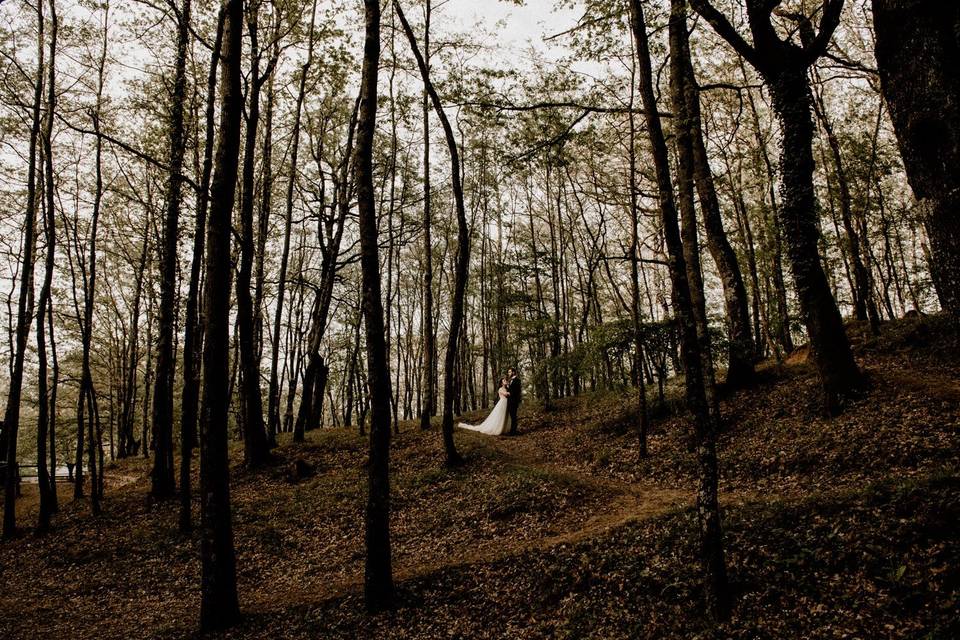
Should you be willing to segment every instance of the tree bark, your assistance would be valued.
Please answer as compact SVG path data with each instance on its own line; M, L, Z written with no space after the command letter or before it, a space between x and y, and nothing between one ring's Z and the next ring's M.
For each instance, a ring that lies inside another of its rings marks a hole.
M434 337L432 232L430 155L429 96L424 88L422 98L423 138L423 191L424 195L423 214L423 302L421 325L423 334L422 403L420 420L422 430L429 429L436 402L435 397L436 346ZM431 0L425 0L424 44L423 49L424 65L429 75L430 68L430 38Z
M769 86L782 134L780 165L783 197L779 212L780 225L786 236L794 284L808 334L811 356L821 381L824 408L827 413L839 412L845 399L862 386L862 378L853 356L840 314L821 263L818 245L820 237L813 180L814 163L812 154L813 126L811 118L812 97L807 72L811 64L823 53L839 21L843 0L824 0L820 28L802 47L779 37L770 20L774 4L753 2L747 3L754 45L748 45L721 13L706 0L690 0L693 6L721 36L755 67Z
M243 0L226 0L224 7L223 55L221 59L223 78L220 95L220 129L216 149L206 241L205 280L204 302L206 326L203 354L204 371L200 447L201 517L201 629L207 631L229 627L238 621L240 616L236 584L236 574L229 487L229 465L227 445L229 397L227 390L229 374L230 260L231 216L237 180L243 106L241 76L243 24Z
M681 345L687 401L693 415L697 445L696 449L699 479L697 495L697 507L701 546L701 558L707 581L705 592L707 613L714 618L723 619L728 615L730 598L724 558L723 541L717 490L716 423L711 418L704 385L703 368L684 255L669 169L668 154L654 92L651 60L641 0L630 0L630 20L639 63L640 91L656 173L659 196L661 222L666 243L675 309L681 330Z
M279 346L289 258L294 196L297 175L302 111L305 98L307 76L313 61L315 20L316 14L316 0L312 2L311 18L307 43L307 57L300 71L299 83L290 146L290 166L286 192L286 202L284 224L284 237L278 281L277 300L273 325L273 348L271 356L271 369L268 394L268 433L274 433L281 430L279 414L281 395L278 371L279 363ZM295 389L295 375L292 375L293 383L290 388Z
M259 105L261 88L265 80L260 74L260 54L258 42L258 16L261 2L256 1L248 7L247 28L250 39L252 66L250 71L249 98L241 191L242 197L239 209L240 243L239 265L236 280L238 350L240 355L242 409L244 413L243 425L244 433L244 459L247 466L253 468L261 466L268 456L262 411L262 399L260 387L260 370L255 341L254 305L251 294L252 272L255 251L254 238L255 165L257 152L257 140L260 111Z
M919 203L921 216L929 240L931 259L929 266L941 307L955 318L960 318L960 179L956 169L960 160L960 82L956 70L960 57L960 42L956 36L960 27L960 6L956 2L908 0L873 0L874 23L876 35L876 55L883 93L888 105L909 182Z
M694 73L690 52L686 18L687 0L673 0L673 15L671 25L671 60L682 84L683 113L689 128L689 143L691 147L692 177L698 195L709 250L719 273L723 289L729 344L727 355L728 364L726 381L727 387L736 388L746 384L753 378L754 344L750 326L747 299L742 273L735 254L723 226L721 212L703 134L698 85Z
M632 56L630 98L629 127L630 138L628 144L630 202L630 221L631 225L630 242L631 290L632 295L630 308L634 327L634 375L637 388L639 418L638 422L639 452L640 457L646 457L648 453L647 446L649 427L649 414L647 404L645 379L643 370L644 354L644 343L639 276L640 250L640 234L639 188L637 177L636 138L636 119L634 106L636 87L636 56Z
M680 217L680 231L690 297L699 343L699 351L703 368L704 389L712 418L720 423L709 326L706 309L694 196L694 167L693 146L694 128L688 95L689 71L683 62L686 31L686 12L685 3L678 0L671 0L670 39L670 83L673 103L676 114L675 143L677 158L677 193Z
M50 0L50 38L47 83L47 103L42 142L44 161L45 200L46 204L44 227L46 242L45 271L43 283L37 301L36 325L38 365L38 404L37 449L38 483L40 502L38 529L43 532L49 528L51 516L57 506L53 487L56 471L55 467L47 468L47 439L51 436L51 453L53 442L53 423L56 410L55 400L56 394L48 388L45 326L47 309L52 305L51 288L55 266L56 236L55 181L53 171L52 145L53 122L56 106L56 50L59 23L54 0ZM38 63L43 66L42 52Z
M220 10L207 79L204 152L200 188L197 194L197 207L194 234L193 254L187 300L183 352L184 384L181 397L180 506L178 525L180 531L186 533L192 528L191 499L191 471L193 451L197 438L197 424L202 361L203 323L199 313L201 272L204 258L207 214L210 202L209 191L213 160L217 74L222 45L225 14Z
M384 330L384 321L381 294L380 269L372 160L376 124L378 67L380 55L380 0L364 0L365 38L356 144L353 163L358 196L361 255L363 313L366 327L367 363L371 405L371 427L369 440L368 497L366 508L366 554L364 588L367 611L375 612L391 608L394 602L394 587L392 574L389 523L390 503L389 458L391 431L390 417L391 383Z
M191 0L183 0L179 13L173 92L171 96L169 147L170 168L166 197L163 243L160 255L161 287L156 359L156 374L152 417L154 448L154 462L151 474L151 495L156 498L171 498L175 491L173 437L173 403L175 368L174 349L175 302L177 286L177 246L183 177L182 172L186 140L184 126L184 108L186 89L186 59L190 25Z

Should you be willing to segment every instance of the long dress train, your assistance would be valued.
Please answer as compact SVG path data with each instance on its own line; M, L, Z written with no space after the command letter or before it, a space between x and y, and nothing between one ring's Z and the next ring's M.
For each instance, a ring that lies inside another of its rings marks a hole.
M507 408L508 402L505 389L500 389L499 393L500 398L492 411L486 419L481 423L476 425L465 423L458 423L457 427L482 433L489 435L502 435L506 430L509 418Z

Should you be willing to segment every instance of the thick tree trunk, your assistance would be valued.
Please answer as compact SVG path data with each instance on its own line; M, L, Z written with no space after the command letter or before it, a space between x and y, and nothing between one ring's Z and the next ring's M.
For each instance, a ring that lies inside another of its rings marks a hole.
M226 628L237 622L240 616L237 592L229 484L229 464L227 447L229 396L227 391L229 375L230 265L231 214L234 202L237 179L243 105L241 78L243 23L243 0L227 0L225 4L220 109L220 129L216 150L206 242L205 275L204 309L206 322L203 352L203 404L200 439L201 525L201 599L200 624L203 631Z
M820 236L817 224L817 212L813 184L814 163L812 154L813 126L811 118L811 94L804 67L786 69L768 79L783 136L781 163L783 199L779 211L780 223L786 235L793 279L810 341L811 356L820 376L826 411L831 412L838 410L844 401L861 383L861 377L846 336L842 320L821 263L818 247Z
M960 175L957 170L960 160L960 79L956 71L960 56L960 4L941 0L873 0L874 22L876 34L876 56L884 96L888 105L909 182L920 205L920 212L929 241L932 260L929 265L941 307L956 318L960 317Z
M814 162L812 154L813 126L811 118L812 97L807 74L809 67L825 50L840 20L844 0L824 0L818 33L812 35L808 17L803 17L801 25L802 47L780 38L771 23L774 5L769 3L748 3L749 24L753 33L754 46L748 45L725 17L706 0L692 0L692 4L720 35L756 68L769 86L782 134L781 157L780 163L783 201L778 212L780 226L786 236L794 283L809 338L811 357L821 379L825 411L833 413L841 407L844 399L862 385L862 379L845 333L841 317L820 260L818 244L820 237L813 181Z
M369 441L368 498L366 509L366 555L364 589L366 607L371 613L392 607L394 599L389 524L390 503L389 458L391 431L390 417L391 383L387 354L381 290L377 224L372 160L376 124L378 68L380 55L380 0L364 0L365 28L364 50L356 144L353 162L358 195L361 254L363 313L366 327L367 363L372 415Z
M630 0L631 25L639 64L640 90L657 178L661 219L667 249L675 309L681 329L681 346L687 401L694 418L699 479L697 495L697 507L701 546L701 557L707 581L705 592L708 614L721 620L728 615L730 599L724 557L722 530L717 492L716 423L711 418L704 385L703 368L687 273L669 169L668 154L654 92L651 60L641 0Z

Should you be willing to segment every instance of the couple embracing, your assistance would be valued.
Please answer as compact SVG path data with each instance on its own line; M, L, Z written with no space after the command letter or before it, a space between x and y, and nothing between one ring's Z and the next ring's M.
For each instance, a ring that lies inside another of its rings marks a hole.
M499 399L491 413L482 423L475 425L464 423L458 423L458 427L490 435L517 435L518 420L517 413L522 400L522 385L515 369L512 367L507 370L507 376L502 379L498 390Z

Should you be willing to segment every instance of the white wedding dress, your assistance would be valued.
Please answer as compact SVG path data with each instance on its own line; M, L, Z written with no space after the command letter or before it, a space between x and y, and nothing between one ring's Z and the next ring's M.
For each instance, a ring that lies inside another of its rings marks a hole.
M482 423L475 425L464 423L458 423L457 426L464 429L471 430L490 435L501 435L506 431L509 418L507 409L508 401L508 394L506 389L502 388L498 391L500 398L492 411L489 415Z

